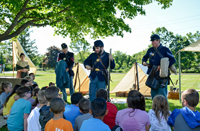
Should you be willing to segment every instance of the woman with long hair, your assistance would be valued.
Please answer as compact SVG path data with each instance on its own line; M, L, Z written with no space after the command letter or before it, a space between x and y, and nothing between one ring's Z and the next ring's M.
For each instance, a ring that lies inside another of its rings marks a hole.
M128 108L122 110L117 112L116 119L116 125L119 125L123 130L124 131L149 131L150 126L150 122L148 113L145 110L145 99L143 95L138 91L134 90L133 90L131 91L130 91L127 97L127 104Z
M169 106L166 98L162 95L159 95L155 96L153 100L152 109L148 112L150 119L151 124L150 131L156 131L154 130L158 131L156 130L163 131L171 131L171 129L169 125L167 123L168 117L169 117L171 112L169 110Z

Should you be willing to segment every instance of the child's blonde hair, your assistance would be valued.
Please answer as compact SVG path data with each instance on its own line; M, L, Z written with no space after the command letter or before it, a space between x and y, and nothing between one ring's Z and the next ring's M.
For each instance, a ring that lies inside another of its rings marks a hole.
M13 86L12 85L10 82L6 81L5 82L1 82L0 85L0 94L6 91L5 90L4 88L8 88L9 85Z
M47 100L45 98L45 90L40 90L37 97L40 104L46 104L47 102Z
M155 114L159 121L160 121L160 113L161 113L163 117L164 115L165 120L167 121L168 118L170 114L169 112L169 108L167 100L164 96L160 95L158 95L154 97L153 101L152 108L155 112Z

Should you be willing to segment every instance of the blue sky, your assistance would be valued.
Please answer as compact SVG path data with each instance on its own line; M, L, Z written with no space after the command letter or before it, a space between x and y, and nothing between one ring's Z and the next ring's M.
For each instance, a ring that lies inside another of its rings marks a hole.
M124 37L122 39L120 36L108 37L104 39L100 39L104 42L104 47L107 52L112 48L112 53L119 50L130 55L132 55L147 48L150 43L150 36L152 31L159 27L166 27L170 31L174 32L174 34L185 35L190 32L195 33L196 31L200 31L200 0L174 0L174 1L171 7L166 9L161 9L161 5L156 2L142 7L146 10L146 16L138 16L131 20L124 20L132 29L132 33L124 33ZM58 47L63 43L70 44L70 38L64 38L61 36L54 36L54 29L50 27L46 27L44 28L32 28L33 32L31 35L31 39L35 39L38 50L40 54L44 54L48 51L46 49L51 46L54 45ZM85 37L92 46L95 40Z

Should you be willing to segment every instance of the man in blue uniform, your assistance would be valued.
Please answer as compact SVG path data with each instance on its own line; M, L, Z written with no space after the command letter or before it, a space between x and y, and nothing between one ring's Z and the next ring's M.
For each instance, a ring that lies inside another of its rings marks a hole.
M65 85L64 83L64 87L58 87L60 88L62 93L63 93L63 98L66 102L67 100L66 88L69 88L70 92L70 96L71 95L74 93L73 80L74 73L72 69L74 64L74 53L68 51L68 48L66 44L64 42L62 45L61 43L62 51L64 52L59 53L57 59L57 61L60 61L62 59L66 61L67 65L66 71L69 73L70 79ZM62 58L64 54L64 57L65 55L64 59Z
M170 49L164 46L160 43L160 37L156 34L155 34L150 37L152 42L152 46L154 47L149 48L146 54L143 56L142 63L144 66L148 66L147 74L149 74L150 73L153 66L153 65L158 66L157 71L160 71L160 64L161 56L156 52L154 48L155 48L161 53L163 57L168 57L169 59L169 67L170 67L176 62L174 57L170 50L168 50ZM167 78L161 78L159 81L159 85L158 89L151 89L151 93L152 99L158 94L160 94L166 97L167 99L167 97L168 89L167 91L168 80L167 80L165 87L162 87L160 86L162 82L164 79L169 79ZM146 63L149 58L149 64Z
M90 55L84 62L84 65L86 69L91 70L90 77L89 75L90 80L89 89L89 93L90 101L94 100L96 96L96 92L101 88L106 89L106 82L104 74L105 74L105 70L106 72L109 65L109 59L111 62L111 69L114 69L115 65L115 63L113 57L108 53L104 51L104 45L102 41L100 40L98 40L94 42L94 46L93 49L95 52Z

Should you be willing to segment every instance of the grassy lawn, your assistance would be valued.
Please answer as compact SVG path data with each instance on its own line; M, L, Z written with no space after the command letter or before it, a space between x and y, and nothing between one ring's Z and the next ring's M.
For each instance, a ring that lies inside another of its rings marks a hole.
M193 88L197 90L200 90L200 74L184 74L181 76L181 80L182 90L185 90L189 88ZM40 88L44 86L48 86L49 82L54 82L55 84L55 76L56 78L54 71L38 71L36 75L35 80L39 85ZM112 73L111 76L111 78L113 82L111 82L111 91L117 85L126 74L120 73ZM179 100L169 100L170 110L172 111L176 108L181 108L182 106ZM148 112L151 108L152 104L152 100L146 99L146 111ZM115 104L119 110L126 108L127 108L127 104ZM178 75L172 75L171 77L174 83L175 83L176 80L178 80ZM126 99L125 97L116 97L115 94L111 94L111 98L115 98ZM0 74L0 76L12 76L12 74L7 74L8 73L4 74ZM0 128L0 131L7 131L7 129L5 128ZM196 109L199 111L200 111L200 105L199 103ZM68 101L70 101L70 96L68 96ZM177 86L178 88L178 85ZM168 88L169 90L169 87Z

